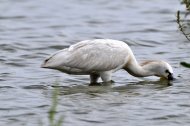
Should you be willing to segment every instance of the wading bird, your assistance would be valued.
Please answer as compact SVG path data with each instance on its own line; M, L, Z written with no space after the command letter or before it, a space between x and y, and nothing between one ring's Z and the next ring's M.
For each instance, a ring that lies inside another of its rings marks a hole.
M169 80L173 80L173 72L172 68L167 62L163 61L147 61L141 64L138 63L132 51L128 45L124 42L116 40L106 39L95 39L93 40L88 40L82 41L70 46L69 48L66 48L55 53L45 60L41 67L46 68L59 70L60 71L68 74L83 75L90 75L90 83L97 83L98 78L101 77L102 81L105 82L109 82L111 81L112 73L116 72L117 70L124 69L130 74L136 77L156 76L165 78Z

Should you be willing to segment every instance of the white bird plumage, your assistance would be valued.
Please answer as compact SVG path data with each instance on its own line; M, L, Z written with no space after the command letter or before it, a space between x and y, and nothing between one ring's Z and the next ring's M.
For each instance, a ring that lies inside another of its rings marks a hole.
M124 42L116 40L106 39L95 39L93 40L88 40L82 41L70 46L69 48L66 48L57 52L46 59L42 65L43 68L47 68L59 70L65 73L71 74L84 75L90 75L91 81L91 83L96 83L99 77L101 77L104 82L108 82L112 80L111 79L112 73L120 69L124 69L133 76L140 77L152 76L152 75L166 78L170 80L173 79L173 72L172 68L167 62L163 61L148 61L140 65L138 63L132 51L128 45Z

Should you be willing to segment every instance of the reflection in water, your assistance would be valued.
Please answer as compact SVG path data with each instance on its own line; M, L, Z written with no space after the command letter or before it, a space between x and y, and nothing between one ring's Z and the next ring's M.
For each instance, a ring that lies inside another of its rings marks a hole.
M172 82L170 82L167 80L160 80L156 81L144 81L134 82L130 82L126 84L120 85L118 87L117 83L99 83L91 85L91 84L76 85L70 86L58 86L60 90L62 95L67 95L80 93L89 94L95 94L111 92L125 92L127 93L132 92L139 89L146 89L146 88L154 90L160 90L167 87L172 85ZM53 86L51 87L56 88L57 86Z

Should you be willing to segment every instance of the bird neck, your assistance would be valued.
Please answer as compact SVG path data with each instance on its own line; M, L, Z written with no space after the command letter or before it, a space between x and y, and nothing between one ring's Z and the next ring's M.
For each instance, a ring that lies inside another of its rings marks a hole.
M130 74L136 77L142 77L151 76L155 74L149 70L147 66L146 67L139 65L139 64L133 54L134 53L132 53L129 58L129 60L125 66L124 67L125 70Z

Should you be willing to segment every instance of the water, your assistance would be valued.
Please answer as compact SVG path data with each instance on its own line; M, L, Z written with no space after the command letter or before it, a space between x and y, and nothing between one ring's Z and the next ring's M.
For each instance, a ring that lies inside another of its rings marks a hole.
M190 53L190 44L178 30L175 13L178 9L183 7L178 0L169 1L161 0L154 0L150 1L144 0L120 0L116 1L102 0L93 0L89 1L85 0L74 0L66 1L58 0L54 1L48 0L34 0L30 1L22 0L1 0L0 9L0 99L0 125L3 126L38 126L42 123L48 126L48 111L51 104L52 85L58 83L61 87L61 94L59 97L58 111L57 116L64 115L64 126L90 126L114 126L118 125L139 126L150 125L187 126L190 122L190 89L190 80L189 78L190 70L179 66L180 61L190 61L189 55ZM57 71L39 68L46 56L58 50L67 47L77 41L95 38L108 38L126 41L131 47L135 55L139 61L149 59L163 59L169 62L173 66L176 79L169 87L165 81L159 81L157 78L151 77L144 80L130 76L124 71L119 71L113 75L114 84L105 86L88 86L89 82L88 76L70 76Z

